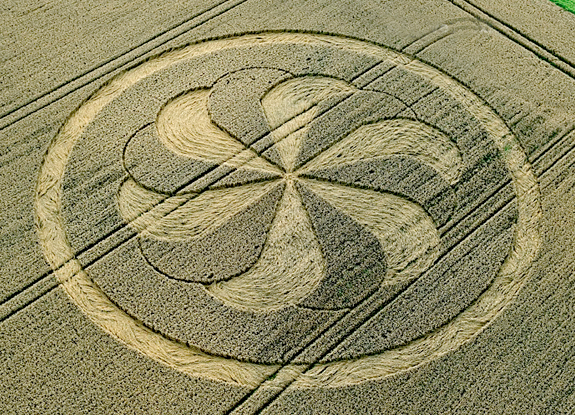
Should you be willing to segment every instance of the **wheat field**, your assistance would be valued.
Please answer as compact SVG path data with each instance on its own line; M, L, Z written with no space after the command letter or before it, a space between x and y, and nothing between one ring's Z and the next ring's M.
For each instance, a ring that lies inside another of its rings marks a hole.
M0 8L2 23L0 102L0 224L0 412L8 414L150 413L243 414L570 414L575 406L574 272L575 50L572 45L575 17L547 0L528 0L520 4L488 0L296 1L225 0L192 2L107 0L85 4L68 0L49 0L39 3L10 1Z

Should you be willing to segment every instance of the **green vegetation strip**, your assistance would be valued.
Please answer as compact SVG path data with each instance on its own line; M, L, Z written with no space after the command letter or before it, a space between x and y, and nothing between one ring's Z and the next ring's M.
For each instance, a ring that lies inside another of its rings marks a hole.
M575 13L575 0L551 0L552 2L561 7L571 12Z

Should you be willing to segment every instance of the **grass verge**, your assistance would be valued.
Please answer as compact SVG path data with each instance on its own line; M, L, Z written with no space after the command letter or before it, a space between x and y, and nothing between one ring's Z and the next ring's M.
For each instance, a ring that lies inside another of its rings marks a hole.
M575 0L551 0L552 2L561 7L573 13L575 13Z

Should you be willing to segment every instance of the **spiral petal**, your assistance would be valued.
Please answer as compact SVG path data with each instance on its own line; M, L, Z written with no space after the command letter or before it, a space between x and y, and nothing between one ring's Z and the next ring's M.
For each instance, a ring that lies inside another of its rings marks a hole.
M356 162L396 155L412 157L420 162L433 168L448 182L452 185L458 180L461 174L463 164L460 152L456 145L443 133L425 124L416 121L405 119L393 119L362 126L335 145L326 150L311 161L302 169L301 173L308 173L312 171L352 164Z
M231 188L226 188L206 191L198 195L191 194L169 197L146 189L130 178L122 184L118 197L118 205L123 217L144 235L163 240L175 241L199 238L212 232L223 225L229 220L268 193L277 186L277 181L249 184Z
M416 277L431 265L438 256L440 239L433 220L422 207L404 198L391 194L330 183L304 179L303 181L308 188L326 201L364 226L378 239L385 252L388 268L392 269L401 274L401 278L407 278ZM391 277L396 274L391 273L386 277Z
M281 183L274 182L262 184L248 185L227 189L208 191L189 201L165 217L158 220L140 234L140 245L142 252L150 264L157 270L174 279L204 283L226 280L245 272L253 266L259 258L285 186Z
M311 291L315 288L325 274L325 260L309 219L302 205L301 199L291 182L288 182L284 195L280 203L261 256L257 263L248 271L230 280L212 284L206 287L210 293L224 302L236 308L253 311L267 311L298 303Z
M242 165L238 163L231 162L242 153L246 153L240 159L249 161L249 168L258 170L276 172L277 168L233 137L213 123L208 112L208 100L210 96L210 89L198 89L187 93L172 100L160 111L156 123L159 138L164 145L175 153L197 160L220 165L226 162L233 164L236 168Z
M283 82L273 88L262 98L261 103L266 118L269 124L273 141L275 145L265 154L290 173L295 168L296 160L309 128L309 124L322 112L354 93L357 89L346 82L332 78L320 76L306 76L293 78Z

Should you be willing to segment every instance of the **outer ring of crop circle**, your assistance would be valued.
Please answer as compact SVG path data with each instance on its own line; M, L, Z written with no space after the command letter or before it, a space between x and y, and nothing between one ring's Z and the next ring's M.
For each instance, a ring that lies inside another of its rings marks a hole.
M451 351L478 335L510 302L523 284L526 273L540 245L538 222L541 213L538 183L519 143L503 121L485 103L459 83L435 68L385 47L364 41L338 36L286 32L282 33L260 33L203 42L186 46L151 59L117 76L99 90L73 113L55 137L48 150L37 183L35 206L37 229L44 254L62 287L74 303L97 325L117 339L151 358L187 374L254 388L278 370L279 366L240 362L233 359L209 355L194 347L178 343L152 331L113 304L82 268L69 245L61 215L62 180L69 154L84 129L107 104L129 87L144 78L177 62L217 50L248 45L282 43L319 44L328 47L337 47L391 61L427 79L450 94L481 122L500 151L510 173L518 203L519 215L513 249L490 288L481 295L477 301L444 326L406 345L385 351L379 354L346 361L318 364L305 372L295 364L284 367L297 373L294 387L308 388L346 386L377 379L416 367ZM280 386L286 380L278 376L266 386Z

